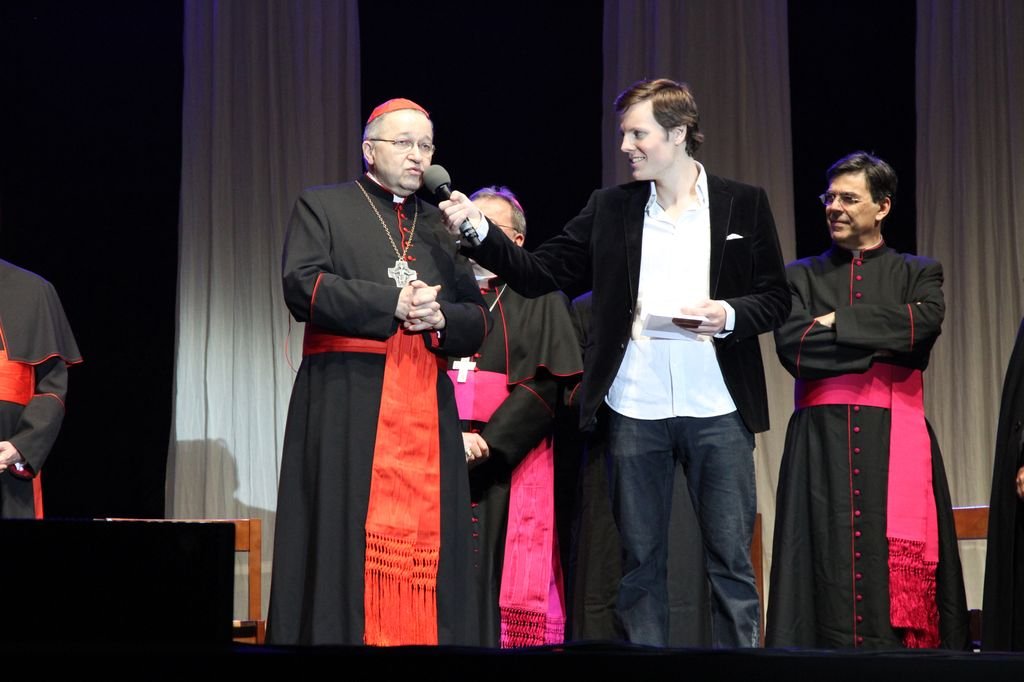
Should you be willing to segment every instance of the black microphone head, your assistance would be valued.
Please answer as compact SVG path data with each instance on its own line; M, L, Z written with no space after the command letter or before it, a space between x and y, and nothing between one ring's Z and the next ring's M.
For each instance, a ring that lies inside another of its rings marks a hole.
M429 191L436 194L440 188L451 185L451 179L449 173L443 166L437 165L431 165L425 171L423 175L423 180L425 185Z

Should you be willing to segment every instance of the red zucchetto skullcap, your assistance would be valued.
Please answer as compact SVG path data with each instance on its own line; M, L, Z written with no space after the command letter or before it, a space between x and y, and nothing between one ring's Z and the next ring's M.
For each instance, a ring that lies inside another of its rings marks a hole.
M402 98L396 98L387 101L376 107L371 113L366 123L368 124L380 116L394 111L406 109L411 109L419 111L429 118L429 114L423 107L408 99Z

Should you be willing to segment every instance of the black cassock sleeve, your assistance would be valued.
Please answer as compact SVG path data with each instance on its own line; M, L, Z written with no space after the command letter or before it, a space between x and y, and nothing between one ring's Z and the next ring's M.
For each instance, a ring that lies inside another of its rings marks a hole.
M795 378L814 379L866 371L876 359L922 369L927 365L930 349L939 335L944 314L941 264L929 260L921 268L908 267L893 273L877 286L877 303L842 304L822 295L822 291L836 291L840 286L831 286L828 280L845 276L842 272L815 272L813 268L795 264L787 268L792 305L789 317L775 332L776 349L781 362ZM835 311L835 324L831 327L816 322L815 318ZM897 281L896 274L903 274L903 281ZM895 293L905 289L906 295Z

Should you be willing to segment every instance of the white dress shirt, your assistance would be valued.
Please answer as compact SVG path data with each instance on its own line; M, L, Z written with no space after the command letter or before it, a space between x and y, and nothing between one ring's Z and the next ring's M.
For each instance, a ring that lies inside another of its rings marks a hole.
M650 420L681 416L694 417L720 416L735 411L736 407L726 387L716 356L712 338L686 331L677 339L650 338L643 335L644 320L650 313L675 317L682 307L699 303L709 298L710 222L707 176L702 165L698 163L697 204L684 211L677 220L672 220L658 203L654 182L645 210L638 298L631 335L622 364L606 398L607 404L618 413L632 418ZM733 329L735 312L725 303L728 316L726 330Z

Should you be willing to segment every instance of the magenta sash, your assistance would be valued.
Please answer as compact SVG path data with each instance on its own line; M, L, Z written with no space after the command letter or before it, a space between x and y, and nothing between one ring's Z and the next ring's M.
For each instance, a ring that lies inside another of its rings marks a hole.
M553 496L554 492L554 452L552 438L546 437L514 470L512 476L508 525L499 600L501 616L501 648L564 643L565 613L563 585L555 527Z
M864 374L848 374L821 380L800 380L796 382L795 401L797 409L818 405L838 404L878 407L890 410L889 458L887 508L887 537L889 545L890 619L893 627L903 629L904 643L910 647L934 647L939 645L937 605L935 599L935 579L938 560L938 526L932 476L931 443L924 416L922 371L877 362Z
M512 473L507 530L499 596L502 648L564 643L565 609L563 582L556 536L554 506L554 452L551 438L547 437L528 453ZM454 387L460 419L487 422L510 393L505 374L480 371L469 372L465 382L458 383L457 372L449 370Z
M509 392L506 375L497 372L477 371L467 372L466 381L461 383L457 381L458 371L448 370L448 374L455 388L455 396L460 419L484 422L489 421L494 412L508 396Z

